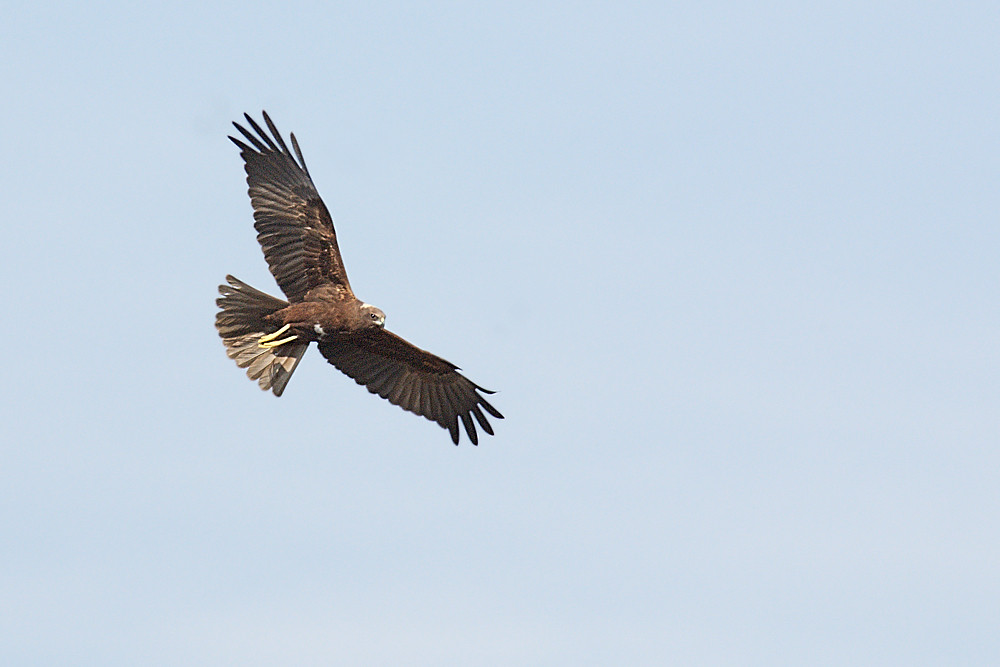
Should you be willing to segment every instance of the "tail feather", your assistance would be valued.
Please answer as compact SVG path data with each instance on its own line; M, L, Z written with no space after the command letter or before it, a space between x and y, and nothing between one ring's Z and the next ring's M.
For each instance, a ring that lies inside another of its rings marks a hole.
M232 276L227 276L228 285L221 285L219 289L221 296L216 302L221 309L216 318L216 326L227 349L227 354L242 368L247 368L247 377L257 381L262 390L271 390L276 396L280 396L308 346L308 342L304 343L290 342L275 348L263 348L259 346L259 338L279 328L265 320L267 316L287 306L286 301L273 297L253 288Z

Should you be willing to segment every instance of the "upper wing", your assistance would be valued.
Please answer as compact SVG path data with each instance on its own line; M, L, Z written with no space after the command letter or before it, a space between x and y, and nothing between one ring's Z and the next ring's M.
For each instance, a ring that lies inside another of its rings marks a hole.
M338 247L332 218L311 180L295 136L291 134L291 140L298 162L294 158L268 115L264 112L263 117L273 137L269 135L246 113L245 118L257 135L234 122L236 128L251 145L231 136L231 140L240 148L245 167L258 237L271 272L290 301L300 301L310 289L327 282L353 296Z
M481 410L480 406L497 419L504 418L479 392L490 394L494 393L477 385L458 373L456 366L430 353L416 347L391 332L378 328L319 343L319 350L331 364L375 393L406 410L425 417L448 429L455 445L459 442L458 421L460 417L472 444L478 444L477 432L472 419L473 414L485 433L493 434L492 428Z

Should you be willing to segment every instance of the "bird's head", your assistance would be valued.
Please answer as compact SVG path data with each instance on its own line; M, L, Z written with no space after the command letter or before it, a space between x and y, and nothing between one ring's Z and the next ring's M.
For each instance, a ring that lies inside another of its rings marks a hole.
M363 321L368 326L374 328L384 328L385 318L384 312L372 305L364 303L360 309Z

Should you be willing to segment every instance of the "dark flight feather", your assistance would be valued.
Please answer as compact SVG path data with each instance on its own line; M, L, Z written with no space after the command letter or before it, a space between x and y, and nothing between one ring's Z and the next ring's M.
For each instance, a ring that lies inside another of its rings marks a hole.
M238 124L233 124L252 147L230 135L230 140L239 147L244 160L249 194L254 211L255 227L269 268L282 290L292 302L301 301L310 289L328 283L344 291L346 296L353 296L339 250L332 218L310 178L297 143L293 141L299 159L297 163L268 115L264 113L265 122L277 139L278 144L247 114L245 118L257 136Z
M364 332L319 342L319 350L329 362L373 393L406 410L435 422L449 430L453 441L457 444L459 435L458 422L460 418L470 439L475 445L479 441L472 414L484 431L492 435L492 429L480 410L480 405L499 420L504 417L481 395L494 393L477 385L458 373L455 365L413 345L391 332L381 329L371 329Z

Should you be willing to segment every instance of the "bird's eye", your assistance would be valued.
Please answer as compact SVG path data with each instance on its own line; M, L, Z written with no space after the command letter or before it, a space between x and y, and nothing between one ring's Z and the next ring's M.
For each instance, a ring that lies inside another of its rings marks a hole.
M375 313L371 313L370 315L371 319L376 320L377 320L377 316Z

